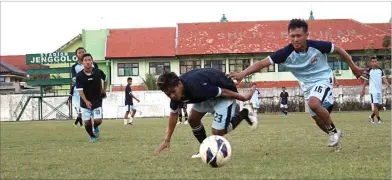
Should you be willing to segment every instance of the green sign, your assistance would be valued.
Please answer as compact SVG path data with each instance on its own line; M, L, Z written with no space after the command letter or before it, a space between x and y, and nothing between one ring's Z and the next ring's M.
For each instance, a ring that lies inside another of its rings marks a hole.
M77 57L75 52L58 52L56 53L50 53L30 54L26 54L26 64L56 64L69 63L73 63L77 61Z

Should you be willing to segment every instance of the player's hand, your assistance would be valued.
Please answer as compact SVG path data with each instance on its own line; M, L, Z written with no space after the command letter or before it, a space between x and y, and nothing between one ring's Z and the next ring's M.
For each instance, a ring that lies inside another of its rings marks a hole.
M91 109L92 107L92 105L90 101L86 100L85 103L87 107L87 108Z
M364 80L368 80L367 77L368 79L367 75L367 72L365 68L360 68L357 66L355 66L352 70L353 74L358 78L360 78Z
M161 152L166 149L170 150L170 141L167 141L165 139L154 153L156 155L160 153Z
M102 98L106 98L107 97L106 92L106 90L102 89L101 92Z
M365 94L364 91L361 91L360 97L362 98L364 95Z
M238 82L234 82L237 83L241 82L244 77L245 76L241 73L243 72L235 73L237 72L232 72L228 75L234 80Z
M243 101L247 101L251 99L253 95L256 90L256 86L254 85L253 84L248 94L246 95L245 96L245 100Z

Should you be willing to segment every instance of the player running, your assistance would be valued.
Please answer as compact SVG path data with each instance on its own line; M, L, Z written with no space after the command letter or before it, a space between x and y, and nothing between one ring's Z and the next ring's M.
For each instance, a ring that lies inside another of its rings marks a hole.
M288 28L289 38L292 42L285 47L276 51L275 53L261 61L252 65L243 71L238 73L231 73L231 76L239 82L246 76L255 73L276 63L283 65L299 80L301 87L304 92L304 96L307 103L310 108L310 114L321 130L329 135L328 146L331 147L338 147L342 134L341 130L337 129L331 119L330 112L331 112L334 99L332 95L333 83L333 73L328 64L327 54L334 53L334 52L340 55L347 63L356 77L360 77L362 70L354 64L351 58L344 49L334 45L330 42L326 41L322 41L308 40L308 25L306 21L299 19L294 19L289 22Z
M93 67L93 59L91 55L87 53L83 55L83 61L84 69L77 74L76 79L76 90L79 91L80 96L80 100L82 120L84 120L85 128L90 137L90 142L95 142L97 137L99 137L100 131L99 126L102 122L103 116L102 103L102 99L106 97L106 89L107 85L106 76L104 72L99 69ZM100 80L104 80L104 84L102 87L102 81Z

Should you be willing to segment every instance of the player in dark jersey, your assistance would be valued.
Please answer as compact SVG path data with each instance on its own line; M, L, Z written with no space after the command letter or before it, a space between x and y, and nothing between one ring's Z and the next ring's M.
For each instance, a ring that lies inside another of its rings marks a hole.
M287 117L288 111L287 112L288 108L288 99L289 95L288 92L285 91L285 87L282 87L282 92L280 94L280 108L283 116L286 117Z
M187 108L187 104L183 102L181 102L181 104L179 106L179 112L178 110L179 116L179 122L176 124L188 124L188 117ZM182 110L184 113L184 123L182 120Z
M132 78L130 77L127 78L127 83L128 83L125 89L125 109L124 122L124 126L131 125L133 125L133 122L136 111L136 107L134 106L133 99L134 99L138 102L140 102L140 100L133 95L132 92L131 86L132 84ZM131 110L132 110L132 113L130 118L128 120L128 116Z
M85 125L85 128L90 137L90 142L95 142L96 138L99 137L100 131L99 126L102 122L103 117L102 106L102 101L106 96L106 89L107 85L106 76L104 72L99 69L92 67L93 59L91 54L83 54L83 61L84 69L77 74L76 79L76 90L78 90L80 95L80 101L82 117ZM102 87L102 80L104 80L104 84Z
M235 85L231 78L222 72L215 69L206 68L204 69L195 69L185 73L178 77L174 72L166 72L159 76L157 83L158 87L162 91L171 99L170 106L171 111L169 118L168 126L165 138L163 142L155 152L157 154L163 150L170 147L170 141L177 122L179 106L182 101L193 105L188 120L194 135L200 144L207 136L203 125L201 121L202 117L208 112L214 112L214 120L212 124L212 134L217 135L224 135L237 127L244 118L253 129L257 129L257 119L250 108L245 108L236 113L236 100L246 101L250 99L255 90L254 86L249 94L243 95L239 94ZM196 154L192 158L198 158L201 156Z
M80 97L78 91L75 91L75 85L77 72L78 74L84 68L83 64L83 60L82 58L86 51L83 47L80 47L75 50L76 56L78 60L71 68L71 72L73 83L70 90L70 99L72 95L77 115L76 121L75 119L74 125L77 127L79 122L80 127L84 126L83 125L80 108ZM93 61L93 66L94 68L98 68L98 65L94 62Z

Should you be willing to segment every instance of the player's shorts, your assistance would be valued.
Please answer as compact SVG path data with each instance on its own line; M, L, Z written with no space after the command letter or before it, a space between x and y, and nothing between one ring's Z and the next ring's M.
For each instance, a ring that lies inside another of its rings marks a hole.
M213 99L194 104L192 108L194 110L201 113L214 112L214 119L211 127L217 130L223 130L227 128L231 120L231 118L235 115L236 105L236 100L225 98L221 98L217 99Z
M103 117L102 107L98 107L94 109L93 110L84 108L81 108L82 120L87 120L94 119L92 120L98 119L102 119Z
M382 104L382 97L381 93L370 93L371 99L371 103L374 104Z
M333 85L327 84L319 84L313 86L310 91L304 93L306 103L308 103L310 97L312 96L317 98L320 100L323 107L328 110L330 106L332 106L334 102L333 93ZM309 107L309 112L312 117L317 115L313 112Z
M286 104L280 104L280 108L283 109L288 109L288 105Z
M136 107L133 105L125 105L125 111L128 112L132 110L136 110Z
M73 95L73 103L75 108L78 114L79 113L80 113L81 110L79 109L81 108L80 105L80 98L79 91L75 89Z

